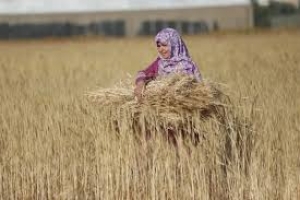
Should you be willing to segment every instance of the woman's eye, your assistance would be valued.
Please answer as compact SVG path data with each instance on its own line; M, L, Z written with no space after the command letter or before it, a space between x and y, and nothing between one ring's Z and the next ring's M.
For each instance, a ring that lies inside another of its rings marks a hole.
M158 42L157 47L161 47L161 46L165 47L169 45L163 43L159 43Z

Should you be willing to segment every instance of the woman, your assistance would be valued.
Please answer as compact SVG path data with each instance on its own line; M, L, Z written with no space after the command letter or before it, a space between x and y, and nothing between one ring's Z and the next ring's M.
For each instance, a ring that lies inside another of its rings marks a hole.
M155 42L157 47L158 55L157 59L148 67L145 70L139 71L137 77L136 77L134 93L139 101L142 99L142 95L143 89L146 83L154 79L159 76L164 77L176 73L180 73L189 75L193 76L199 83L202 80L201 75L197 67L190 57L188 50L184 42L181 38L180 34L174 29L170 28L165 28L158 33L155 38Z

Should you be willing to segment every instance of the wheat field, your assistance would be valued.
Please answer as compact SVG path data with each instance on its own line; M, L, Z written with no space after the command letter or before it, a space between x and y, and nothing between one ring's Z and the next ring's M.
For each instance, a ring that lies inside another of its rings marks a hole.
M0 41L0 200L17 199L168 199L192 199L273 200L300 199L300 46L300 31L274 31L269 32L231 33L183 37L187 44L194 60L199 66L204 78L219 83L229 95L236 107L237 113L251 124L251 138L241 137L241 145L252 145L244 154L248 156L246 163L243 157L237 156L228 164L219 159L220 155L218 139L222 133L211 129L202 146L190 146L188 152L183 146L176 149L161 138L142 144L137 143L131 134L125 133L118 136L107 129L107 117L101 108L89 102L84 94L98 88L108 88L131 75L133 83L137 71L147 66L156 57L156 50L151 37L118 39L110 38L92 38L48 39L36 41ZM234 156L240 154L239 149L231 149ZM226 177L222 170L226 164ZM232 143L238 142L232 137Z

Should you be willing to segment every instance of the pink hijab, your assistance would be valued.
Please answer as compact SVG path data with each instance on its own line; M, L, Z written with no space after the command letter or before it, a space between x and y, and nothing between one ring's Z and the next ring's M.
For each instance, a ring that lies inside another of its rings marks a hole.
M202 79L198 69L194 62L192 60L190 56L187 48L184 42L179 34L175 29L169 28L167 28L163 29L156 35L155 40L156 43L167 43L171 51L171 55L170 58L166 59L162 58L159 54L160 59L158 62L158 75L161 76L165 76L171 73L178 72L187 74L192 75L194 76L196 80L200 82Z

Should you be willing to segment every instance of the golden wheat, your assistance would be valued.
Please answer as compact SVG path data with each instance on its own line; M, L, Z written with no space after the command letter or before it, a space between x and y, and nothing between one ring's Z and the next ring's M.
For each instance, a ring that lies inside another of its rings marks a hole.
M103 118L107 118L107 123L111 124L109 132L120 131L123 127L139 134L145 134L144 131L148 132L148 135L152 135L156 132L163 132L171 128L174 136L181 132L181 135L198 135L204 131L196 130L196 126L204 128L204 121L209 120L218 120L221 125L225 127L228 123L226 114L229 113L230 102L228 97L224 94L212 83L205 81L198 83L191 77L176 74L165 79L158 79L147 84L144 90L141 103L134 98L132 84L132 77L130 80L120 81L120 84L111 88L100 89L95 92L89 92L87 95L91 102L95 103L95 107L100 108L102 112L99 112L99 115L103 115ZM201 121L201 125L197 124Z
M300 143L300 111L299 68L300 64L299 47L299 31L286 31L242 34L205 35L184 38L195 61L199 66L204 78L225 84L222 90L230 97L231 103L226 115L228 124L220 127L218 120L208 120L204 121L194 118L195 129L203 131L197 146L191 145L182 138L178 139L178 146L168 145L162 135L153 140L137 142L132 130L127 123L121 123L119 134L111 133L110 112L103 116L104 109L90 102L82 94L102 88L111 88L120 80L126 80L127 73L134 75L139 70L149 64L156 55L156 50L151 38L117 39L79 39L51 41L0 41L0 199L230 199L234 200L247 199L300 199L299 157ZM132 99L132 83L128 83L128 90L119 92ZM128 47L136 49L128 51Z

